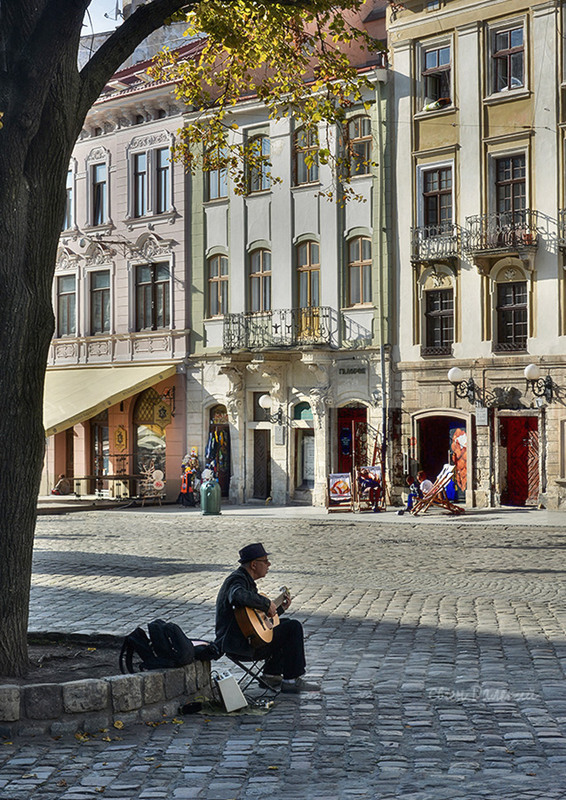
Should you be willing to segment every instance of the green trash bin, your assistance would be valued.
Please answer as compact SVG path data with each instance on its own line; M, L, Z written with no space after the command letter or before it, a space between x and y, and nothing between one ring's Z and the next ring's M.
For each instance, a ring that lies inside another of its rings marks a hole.
M209 480L202 483L201 488L201 507L203 515L219 515L221 512L221 490L218 481L214 480Z

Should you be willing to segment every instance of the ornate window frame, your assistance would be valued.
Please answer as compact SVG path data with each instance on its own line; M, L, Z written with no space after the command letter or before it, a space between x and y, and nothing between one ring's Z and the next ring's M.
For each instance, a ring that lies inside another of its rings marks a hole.
M417 281L418 340L421 345L421 355L426 356L447 357L451 356L454 343L459 340L458 332L459 320L457 313L459 299L458 294L458 283L454 270L447 264L437 263L424 268ZM427 337L426 292L449 288L453 293L453 340L446 352L436 352L436 349L428 344Z
M174 182L173 161L169 160L169 173L167 205L166 210L161 212L157 210L158 185L158 163L157 154L159 150L168 149L170 154L174 141L174 135L166 130L150 133L145 133L134 137L126 147L127 175L127 206L126 219L132 228L136 222L146 222L154 218L160 219L169 217L175 213L174 201ZM136 216L136 181L135 166L136 156L146 153L146 183L147 193L146 210L144 214Z
M87 193L86 194L86 220L84 226L85 229L110 230L113 226L111 214L111 155L108 149L102 146L99 146L92 149L86 158ZM106 189L104 213L104 219L102 223L98 224L94 224L94 169L100 165L104 165L106 170Z
M533 311L534 295L534 274L526 269L524 261L512 256L508 256L496 262L490 270L488 278L489 282L491 322L490 333L493 352L523 352L528 351L528 341L534 334L534 315ZM501 347L498 341L498 286L503 283L515 283L518 282L525 282L527 298L526 304L527 320L527 333L525 347L507 350Z

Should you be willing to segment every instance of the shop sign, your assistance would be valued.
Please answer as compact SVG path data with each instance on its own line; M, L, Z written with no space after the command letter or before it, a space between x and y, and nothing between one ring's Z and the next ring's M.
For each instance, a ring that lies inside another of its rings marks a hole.
M489 423L489 417L488 408L484 407L478 406L475 411L476 421L476 426L487 426Z

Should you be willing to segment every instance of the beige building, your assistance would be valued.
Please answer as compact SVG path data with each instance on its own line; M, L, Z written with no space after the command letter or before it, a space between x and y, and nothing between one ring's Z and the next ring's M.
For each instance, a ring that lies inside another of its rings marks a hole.
M528 3L517 0L445 0L408 2L392 10L389 22L390 54L394 83L391 138L395 143L396 262L398 343L394 352L399 445L394 464L399 485L402 473L422 466L432 478L449 459L456 465L457 496L470 506L543 504L554 509L566 501L566 336L563 210L565 206L564 8L561 2ZM529 364L532 381L528 385L523 372Z
M141 62L117 72L89 113L68 170L66 218L60 240L53 290L56 329L50 350L46 381L44 422L48 439L42 491L48 493L61 473L72 479L73 487L81 493L124 497L139 493L139 483L136 477L152 466L164 473L166 497L174 500L179 492L182 456L187 452L185 384L186 360L190 351L188 294L190 283L186 212L186 182L183 168L171 161L171 149L182 122L182 106L175 103L171 84L151 82L145 74L150 62Z

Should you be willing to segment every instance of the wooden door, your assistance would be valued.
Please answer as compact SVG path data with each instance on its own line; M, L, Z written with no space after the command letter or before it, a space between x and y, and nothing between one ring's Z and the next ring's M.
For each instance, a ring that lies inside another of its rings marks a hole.
M366 466L370 463L368 459L372 455L367 453L367 410L363 408L338 408L338 449L337 472L342 473L351 472L355 466Z
M253 498L265 499L271 495L271 465L270 446L271 432L268 430L254 430L254 462L253 485Z
M518 506L533 505L538 504L539 486L539 450L538 417L508 417L501 420L503 443L506 447L507 455L507 489L502 499L505 504Z

